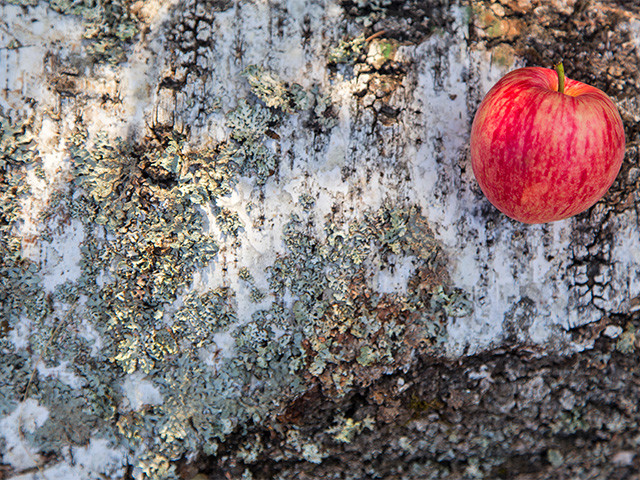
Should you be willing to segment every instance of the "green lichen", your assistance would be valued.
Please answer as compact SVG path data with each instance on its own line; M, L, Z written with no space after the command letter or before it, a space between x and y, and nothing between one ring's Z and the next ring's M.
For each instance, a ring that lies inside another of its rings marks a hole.
M237 319L234 309L234 300L232 292L227 288L218 288L203 293L197 292L190 293L185 296L182 307L174 314L171 326L172 334L180 339L181 350L201 348L212 343L214 333L226 330L229 326L235 323Z
M312 195L305 193L304 193L299 196L298 201L301 206L305 212L310 212L313 208L315 205L315 199Z
M84 29L83 36L87 41L87 52L92 59L100 62L119 63L125 60L126 48L138 34L140 30L140 21L132 10L135 0L49 0L45 2L52 10L64 15L74 15L81 18ZM37 0L9 0L9 3L25 6L35 6L41 2Z
M15 391L30 382L26 395L50 409L50 420L25 439L42 451L60 451L65 445L86 444L95 430L130 452L136 467L149 479L176 479L175 462L198 452L214 455L229 436L271 419L285 401L301 394L315 381L338 396L406 365L416 350L433 349L446 338L445 317L465 309L464 295L447 288L443 254L419 208L383 206L349 222L315 218L313 195L304 193L283 231L284 250L265 271L268 287L258 288L249 268L240 268L238 292L227 286L193 291L194 275L206 268L218 275L218 243L208 232L208 220L215 221L229 250L239 247L246 236L238 213L222 205L221 198L231 193L242 175L254 180L257 191L277 173L280 161L273 146L285 111L303 106L272 75L263 83L253 69L246 77L260 99L241 99L225 117L230 137L220 145L191 149L186 136L158 126L152 135L135 144L100 136L90 137L81 124L68 141L72 180L68 191L58 194L45 221L61 216L83 224L85 237L81 247L81 279L58 286L44 304L36 267L12 268L14 282L32 281L34 301L9 307L14 317L28 313L35 323L28 342L47 368L65 368L79 383L73 388L58 378L37 374L30 381L35 359L7 350L9 364L0 374ZM162 395L163 403L129 411L121 410L123 376L137 372L145 374ZM415 266L404 292L380 293L375 277L407 256ZM365 421L339 420L334 434L336 441L347 442L369 425ZM7 172L24 168L20 153L20 134L13 131L5 165ZM326 455L312 442L297 442L296 455L318 464ZM11 232L19 211L7 206L2 241L15 242ZM260 444L243 446L243 458L248 464L260 456ZM22 191L7 184L2 193L15 202ZM16 392L0 407L7 411L21 400ZM253 302L253 314L242 316L239 303ZM83 328L95 331L100 346L82 332ZM264 99L277 90L280 100L274 103ZM6 337L13 324L2 325Z
M593 426L589 424L588 420L584 417L583 412L578 406L568 411L563 411L558 415L558 419L550 425L550 430L553 435L560 435L562 436L575 435L580 433L589 431Z
M317 444L313 443L305 442L305 440L300 432L294 428L291 429L286 432L286 439L287 451L290 451L289 455L285 454L288 457L292 459L296 459L296 457L301 457L310 462L316 464L320 464L327 455L322 452Z
M239 279L244 281L251 285L255 282L255 280L249 269L246 267L241 267L238 271L238 277Z
M4 338L12 330L21 314L33 319L39 318L48 313L48 307L42 289L37 265L22 256L24 238L16 234L20 225L22 210L21 201L30 191L26 178L28 169L37 165L39 160L31 127L32 118L12 118L11 113L0 110L0 339ZM32 301L25 302L24 298Z
M227 208L219 208L216 217L216 221L223 235L227 236L238 237L238 232L243 226L242 222L239 217L239 214Z
M30 357L24 353L11 352L7 344L2 341L2 361L0 365L0 398L3 400L0 403L0 416L4 416L14 410L22 399L21 392L17 385L25 386L28 384L33 368Z
M252 91L264 102L267 107L277 108L286 113L292 113L298 111L307 109L309 106L309 98L307 94L299 84L288 85L260 66L250 65L245 69L243 73L252 88Z
M85 134L79 130L72 139L71 151L75 186L80 194L73 201L73 214L85 223L90 240L85 243L83 264L86 287L94 323L113 340L112 358L129 373L139 369L148 373L157 361L177 352L177 344L162 321L165 309L190 282L195 270L208 264L218 252L216 242L203 232L204 220L196 206L203 197L209 200L217 189L227 191L212 179L215 162L208 162L209 157L195 158L183 149L182 139L173 135L158 144L143 146L127 146L120 143L112 144L101 137L89 148ZM108 280L101 288L97 284L98 275L104 275Z
M562 465L564 461L562 454L559 450L555 449L549 449L547 453L547 459L552 466L554 467L558 467Z
M119 395L109 387L115 377L102 357L92 355L90 342L78 335L78 327L69 329L69 315L74 311L66 303L67 314L61 315L65 308L65 302L77 302L78 296L73 288L66 284L58 287L51 295L44 292L38 265L22 257L23 238L17 234L21 212L21 199L29 192L26 175L28 169L32 168L38 177L39 158L34 143L30 119L16 120L2 114L0 118L0 291L2 330L0 337L0 350L3 354L0 369L0 415L14 410L27 396L49 409L49 415L44 425L34 432L25 432L25 439L40 449L49 449L71 444L85 444L97 427L108 437ZM35 373L38 365L48 368L56 367L77 380L80 386L73 389L55 375L48 376Z
M326 456L322 454L318 445L312 443L308 444L304 444L302 447L301 454L302 458L312 463L320 464Z
M304 392L307 374L315 375L342 392L360 381L348 370L359 364L352 352L367 346L377 354L363 368L364 377L379 375L379 365L394 369L414 346L402 338L409 328L423 340L434 340L445 333L437 319L433 330L420 325L434 323L428 297L411 299L407 296L376 293L364 270L364 266L389 249L388 244L377 240L392 218L410 218L415 209L373 212L363 221L339 227L333 224L325 225L326 243L312 234L313 214L301 207L301 214L294 214L285 231L286 253L268 268L270 287L267 294L274 299L269 308L257 310L251 317L228 321L228 331L234 340L233 355L222 359L211 331L195 339L196 346L215 353L220 362L216 367L204 365L200 356L182 354L171 361L165 361L152 372L165 400L164 404L120 421L123 432L139 431L132 438L155 439L146 447L157 454L142 462L149 475L169 475L171 462L190 451L214 452L231 432L244 432L248 424L266 421L283 398L292 398ZM219 293L216 301L222 302L208 314L185 303L186 313L202 312L189 317L188 325L180 332L195 331L198 320L216 325L216 312L233 312L238 295L226 290ZM338 441L347 441L368 425L364 422L347 422L334 432ZM302 456L310 461L321 461L324 456L315 444L300 443L296 448ZM400 251L421 251L410 241L411 235L405 231L393 237L401 246ZM259 446L245 446L243 452L246 463L259 456ZM243 282L253 284L253 277L247 269L241 269L239 275ZM363 290L374 300L367 304L364 295L354 297L352 290ZM292 309L287 306L286 298L293 298ZM420 318L419 308L429 317ZM396 318L388 309L398 313Z
M329 63L338 64L353 64L363 52L366 42L364 34L362 34L350 40L343 40L335 47L331 49L328 55L328 59Z
M323 241L313 234L315 220L303 201L301 212L293 214L284 231L288 253L279 258L268 268L270 289L275 298L274 303L286 309L285 298L293 298L292 315L307 343L308 371L338 393L344 392L357 382L352 372L360 367L364 369L359 381L364 382L381 366L392 369L403 360L418 343L437 344L444 338L445 332L437 313L455 304L437 285L427 291L418 287L419 282L408 282L411 287L406 294L378 293L373 280L376 269L384 269L384 262L375 261L381 256L392 254L415 255L418 259L415 275L425 268L435 268L441 253L425 221L416 208L396 209L385 207L365 215L364 220L346 225L325 224Z

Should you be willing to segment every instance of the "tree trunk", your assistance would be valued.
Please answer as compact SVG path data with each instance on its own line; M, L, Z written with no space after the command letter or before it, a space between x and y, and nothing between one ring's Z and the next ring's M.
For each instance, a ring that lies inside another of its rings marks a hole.
M640 303L640 228L638 217L640 94L640 8L626 2L514 0L476 1L316 0L57 1L15 0L0 2L0 170L0 351L0 479L282 479L637 478L640 371L636 358ZM473 115L487 90L506 72L520 66L551 66L562 59L568 77L596 86L611 96L623 119L628 144L622 169L606 197L577 217L542 225L524 225L503 215L485 199L473 176L468 148Z

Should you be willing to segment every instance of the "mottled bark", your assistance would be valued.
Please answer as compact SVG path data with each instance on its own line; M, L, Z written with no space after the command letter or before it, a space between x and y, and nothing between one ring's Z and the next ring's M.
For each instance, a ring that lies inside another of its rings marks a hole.
M496 1L181 1L14 1L0 3L0 279L0 478L219 479L634 478L638 469L637 348L640 296L639 152L640 118L640 8L627 2L510 0ZM468 156L469 131L475 109L490 86L507 71L521 65L551 66L562 58L567 76L604 89L620 110L628 140L623 168L608 195L587 212L555 224L527 226L506 218L486 201L474 180Z

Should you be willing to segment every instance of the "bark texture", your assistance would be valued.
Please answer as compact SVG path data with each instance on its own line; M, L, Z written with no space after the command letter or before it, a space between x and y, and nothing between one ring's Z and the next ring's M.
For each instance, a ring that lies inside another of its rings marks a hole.
M412 1L291 0L0 1L0 353L0 479L279 479L636 478L640 470L637 397L640 306L640 71L640 9L633 2L588 0ZM599 87L613 99L623 119L628 144L622 169L609 193L588 212L555 224L526 226L504 217L485 200L473 178L467 151L473 112L492 83L516 66L550 66L562 58L568 77Z

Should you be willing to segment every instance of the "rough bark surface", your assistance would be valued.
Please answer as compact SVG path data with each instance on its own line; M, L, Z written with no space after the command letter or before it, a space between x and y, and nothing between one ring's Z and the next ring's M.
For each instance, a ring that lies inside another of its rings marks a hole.
M585 0L417 1L288 0L70 1L11 0L0 3L0 406L0 479L275 479L640 478L638 408L640 299L640 8L634 2ZM527 65L550 66L562 58L568 77L602 88L620 109L628 147L620 175L604 199L578 217L548 225L526 226L504 217L484 199L473 178L468 157L469 131L475 109L490 86L511 68Z

